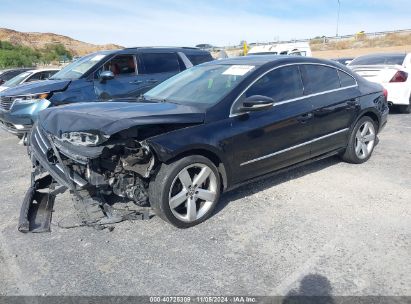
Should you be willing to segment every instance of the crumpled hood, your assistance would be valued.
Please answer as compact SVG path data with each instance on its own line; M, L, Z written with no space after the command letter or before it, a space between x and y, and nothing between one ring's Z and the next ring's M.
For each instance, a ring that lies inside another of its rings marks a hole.
M19 85L15 87L9 88L1 92L0 96L15 96L29 94L34 94L47 92L64 91L71 82L70 80L43 80L45 81L40 81L24 83Z
M106 135L111 135L138 125L169 124L180 123L184 124L193 123L200 123L204 122L205 112L197 108L169 103L133 102L93 102L87 103L72 104L48 109L41 111L39 117L39 123L45 131L59 137L63 132L84 131L98 131Z

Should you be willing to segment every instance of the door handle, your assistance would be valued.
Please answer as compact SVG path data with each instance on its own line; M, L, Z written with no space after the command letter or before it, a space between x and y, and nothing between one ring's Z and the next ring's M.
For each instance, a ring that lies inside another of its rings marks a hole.
M146 81L149 83L157 83L158 81L159 80L151 79Z
M313 114L312 113L309 113L302 115L297 118L298 121L302 123L306 123L308 121L313 118Z
M352 99L350 100L346 103L350 106L355 107L359 105L358 100L359 99Z

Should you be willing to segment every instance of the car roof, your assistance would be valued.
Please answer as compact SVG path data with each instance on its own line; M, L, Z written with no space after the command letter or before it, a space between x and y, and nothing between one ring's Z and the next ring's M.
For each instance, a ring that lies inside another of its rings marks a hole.
M312 57L298 56L276 55L252 55L248 56L236 57L231 58L208 62L203 65L252 65L256 66L271 65L290 64L295 63L317 63L331 65L340 68L339 64L333 61L329 60L316 58Z
M54 71L58 71L61 69L51 68L49 69L37 69L29 70L29 72L41 72Z
M15 71L27 71L33 69L31 68L9 68L11 69L7 69L1 70L2 73L6 72Z
M99 54L103 55L122 54L127 54L131 52L129 51L142 52L182 52L189 55L192 54L204 55L211 54L207 51L206 51L193 47L130 47L132 48L127 48L111 50L107 50L99 51L84 55L83 57L86 56L98 55Z
M354 57L340 57L338 58L334 58L330 59L335 61L338 60L347 60L356 58Z
M405 56L408 54L404 52L393 52L391 53L377 53L369 54L356 57L359 58L365 58L369 57L372 58L379 57L396 56Z
M126 52L132 50L140 52L165 52L163 51L172 52L179 52L196 54L200 53L205 54L209 54L209 52L200 49L195 47L170 47L164 46L166 47L138 47L126 48L122 50L122 51Z

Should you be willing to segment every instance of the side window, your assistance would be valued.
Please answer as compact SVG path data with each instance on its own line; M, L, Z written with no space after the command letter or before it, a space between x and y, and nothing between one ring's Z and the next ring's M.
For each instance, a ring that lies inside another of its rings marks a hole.
M139 55L144 66L143 74L167 73L176 72L180 72L180 67L178 57L176 53L143 53Z
M245 92L247 98L254 95L260 95L267 96L273 98L275 102L279 102L296 98L303 96L303 86L300 73L298 66L290 66L277 69L270 72L257 81L257 82Z
M342 71L338 70L338 74L340 79L341 87L346 87L356 85L356 82L354 78L348 74Z
M194 66L197 65L207 62L212 61L213 59L211 55L212 54L205 54L207 55L201 54L200 55L194 54L186 54L186 55L190 61L191 61Z
M40 79L43 80L48 79L50 76L50 72L45 71L47 72L42 72L40 76Z
M301 65L301 70L304 86L304 94L307 95L318 93L331 90L340 88L340 80L336 69L330 67L318 65Z
M41 72L37 72L39 73L36 73L27 79L26 82L30 82L37 81L42 79L41 77L42 73Z
M59 71L50 71L46 74L48 74L46 78L44 79L48 79L58 72Z
M111 60L109 62L105 63L103 67L98 70L96 74L96 78L104 71L111 71L116 76L114 77L124 76L128 76L135 75L137 70L136 67L135 61L135 57L132 55L120 55L115 57Z

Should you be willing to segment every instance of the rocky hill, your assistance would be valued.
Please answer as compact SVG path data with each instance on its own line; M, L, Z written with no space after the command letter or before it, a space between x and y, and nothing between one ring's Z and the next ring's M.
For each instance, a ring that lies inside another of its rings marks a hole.
M9 29L4 28L0 28L0 41L7 41L13 44L18 44L37 49L43 48L50 44L59 43L63 44L66 48L71 51L73 55L83 55L100 50L105 50L122 48L121 46L113 44L100 45L96 45L88 43L73 39L69 37L52 33L25 32L21 32Z

